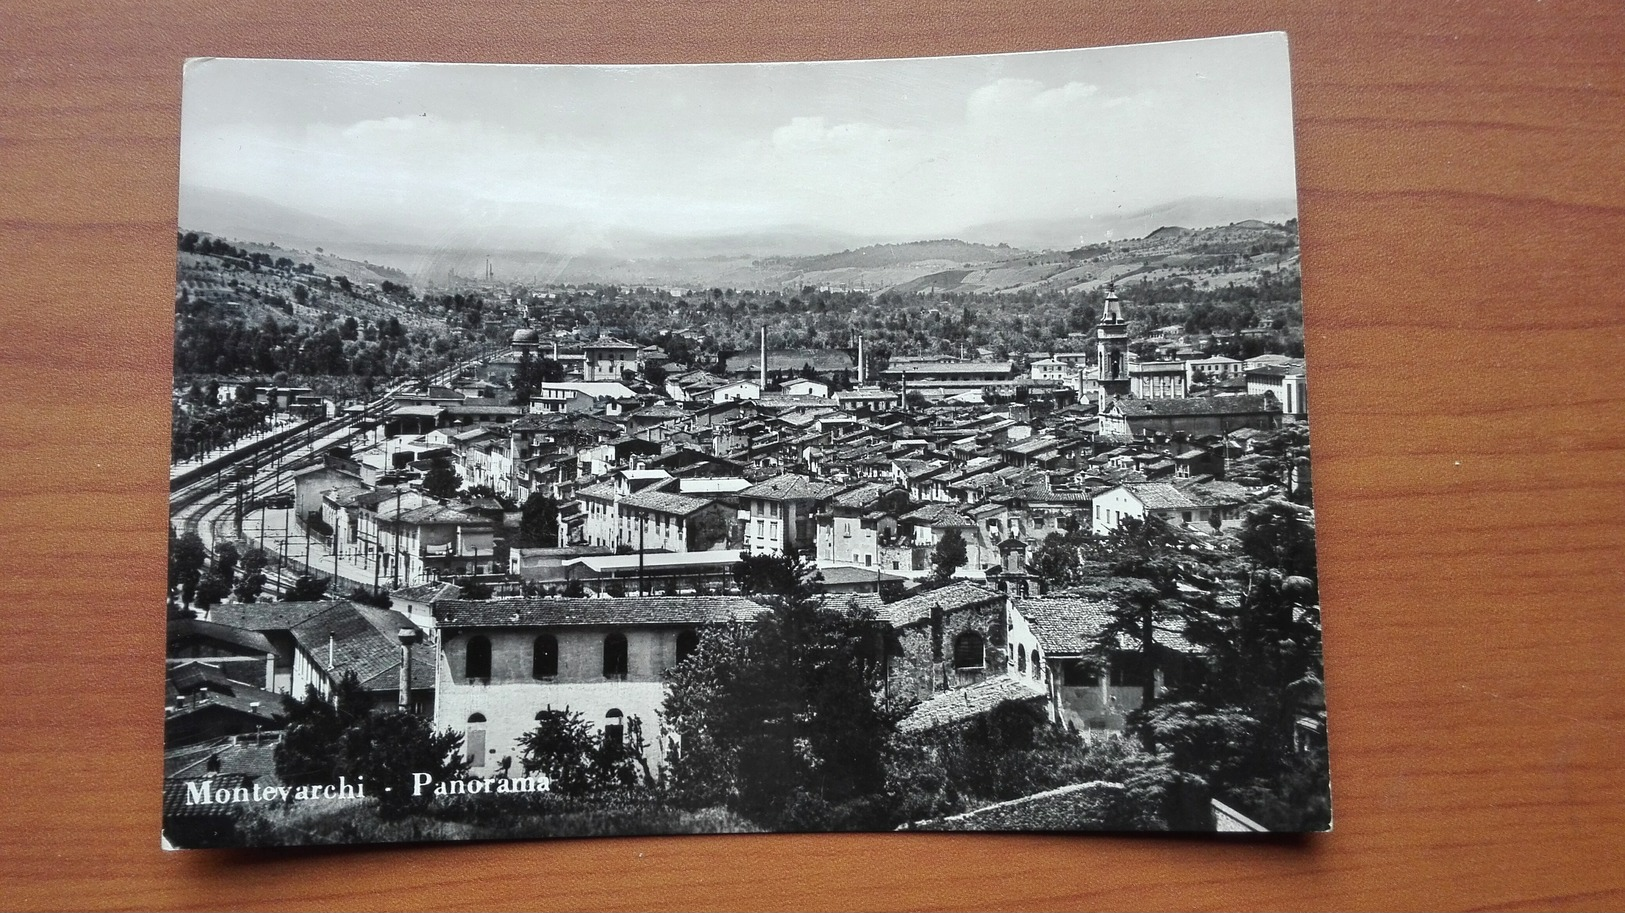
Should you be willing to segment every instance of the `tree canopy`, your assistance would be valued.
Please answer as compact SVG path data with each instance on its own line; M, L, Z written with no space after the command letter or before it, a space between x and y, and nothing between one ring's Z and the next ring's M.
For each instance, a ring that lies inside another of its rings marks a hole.
M813 568L797 556L773 557L750 562L745 576L768 609L754 621L721 626L704 632L694 653L666 673L669 688L661 716L678 737L678 753L669 770L671 786L682 801L697 805L723 803L763 826L775 828L859 828L883 825L887 819L881 803L885 782L888 739L893 722L870 691L875 669L873 619L825 603Z
M449 457L441 455L432 458L430 468L424 476L421 487L426 495L442 500L449 500L456 497L463 481L455 470Z
M942 535L932 553L933 571L937 578L944 581L950 579L957 570L965 565L968 559L966 542L960 530L952 528Z

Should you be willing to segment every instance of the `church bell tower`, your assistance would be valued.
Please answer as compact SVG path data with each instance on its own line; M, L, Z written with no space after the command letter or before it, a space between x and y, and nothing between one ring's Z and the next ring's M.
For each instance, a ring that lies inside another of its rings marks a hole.
M1123 317L1121 303L1112 284L1108 284L1103 310L1096 331L1097 377L1104 397L1125 397L1129 395L1131 386L1128 370L1128 327Z

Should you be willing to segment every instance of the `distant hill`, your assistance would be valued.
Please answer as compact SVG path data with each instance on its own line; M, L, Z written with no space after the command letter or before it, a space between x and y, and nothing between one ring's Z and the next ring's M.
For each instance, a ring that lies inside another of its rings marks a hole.
M1280 222L1297 217L1297 203L1293 198L1255 200L1212 197L1193 197L1131 212L1114 212L1076 217L995 222L968 227L956 235L970 241L990 244L1007 243L1014 246L1037 250L1063 250L1108 240L1142 238L1163 226L1206 226L1225 225L1250 220Z
M455 285L484 275L488 264L497 280L540 285L555 282L796 290L809 286L875 291L926 292L1088 288L1128 274L1156 273L1155 258L1180 253L1212 258L1242 254L1261 247L1281 248L1280 224L1296 217L1296 201L1190 198L1139 211L1076 218L1011 221L974 226L951 238L861 245L864 240L794 225L750 235L665 238L620 229L546 238L514 235L501 225L485 225L473 236L455 226L430 240L414 242L401 237L398 227L343 223L242 194L183 185L180 200L180 225L228 239L251 239L267 246L308 250L318 270L364 282L395 281L421 288Z
M312 249L360 239L355 229L337 221L277 204L262 198L236 192L182 184L180 188L178 222L183 229L207 233L222 238L242 238L300 248Z
M761 261L761 265L768 268L779 267L801 272L841 269L857 269L902 266L927 261L947 261L966 264L996 262L1028 254L1005 245L992 246L967 242L956 239L940 239L902 243L877 244L820 256L789 258L771 258Z

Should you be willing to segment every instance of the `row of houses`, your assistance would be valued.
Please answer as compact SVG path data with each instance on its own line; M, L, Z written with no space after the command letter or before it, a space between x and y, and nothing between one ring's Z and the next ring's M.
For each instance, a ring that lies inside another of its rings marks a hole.
M273 732L281 727L285 697L331 693L345 675L354 672L375 708L404 707L461 733L475 775L496 775L543 711L569 708L593 723L605 740L626 740L629 726L639 726L648 762L663 763L678 746L677 734L663 729L659 711L665 696L664 673L693 652L707 627L750 622L766 608L740 595L462 600L451 587L401 591L402 612L343 601L218 606L207 620L176 621L170 625L167 725L171 752L214 740ZM1100 649L1110 606L1086 599L1030 596L1022 588L956 583L887 604L870 595L826 595L826 606L840 612L863 612L874 628L876 693L916 707L902 725L905 732L963 720L1007 700L1042 699L1054 724L1091 736L1121 731L1126 715L1141 703L1147 674L1131 644ZM1177 630L1157 631L1155 688L1165 688L1201 656ZM1010 579L1020 577L1018 555Z

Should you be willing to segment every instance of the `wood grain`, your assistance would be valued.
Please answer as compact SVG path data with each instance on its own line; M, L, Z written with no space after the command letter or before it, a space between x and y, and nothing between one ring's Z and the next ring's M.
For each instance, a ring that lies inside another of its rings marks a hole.
M1004 2L631 3L585 0L572 3L9 3L0 32L0 429L0 573L7 595L0 622L0 908L790 908L1607 908L1625 905L1625 654L1620 609L1625 592L1625 306L1625 11L1608 3L1199 2L1019 0ZM651 62L831 58L1005 51L1167 39L1285 28L1292 40L1336 814L1331 836L1258 841L1044 836L791 836L597 840L327 851L159 852L163 554L180 64L189 55L542 62Z

